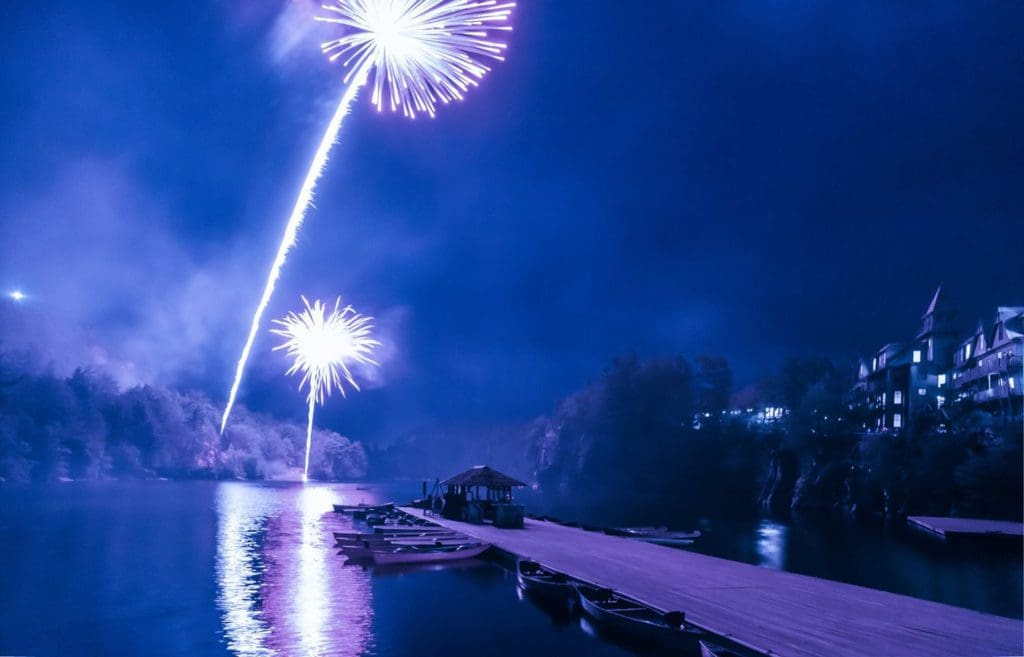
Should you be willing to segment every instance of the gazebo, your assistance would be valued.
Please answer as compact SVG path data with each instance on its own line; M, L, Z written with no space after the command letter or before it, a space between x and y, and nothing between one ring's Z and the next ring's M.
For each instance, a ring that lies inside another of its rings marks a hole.
M442 481L444 503L442 513L444 517L472 522L481 522L491 519L497 527L521 527L523 523L523 507L513 503L512 488L525 487L526 484L485 465L479 465Z

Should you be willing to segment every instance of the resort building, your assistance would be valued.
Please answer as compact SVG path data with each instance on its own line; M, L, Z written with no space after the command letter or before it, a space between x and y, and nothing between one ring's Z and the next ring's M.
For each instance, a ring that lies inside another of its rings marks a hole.
M998 307L991 330L986 331L983 323L979 323L973 335L959 343L955 348L951 376L951 401L958 404L968 404L982 408L1004 418L1021 416L1022 410L1022 362L1024 355L1024 306L1010 307Z
M849 408L861 410L864 421L863 429L870 431L900 430L907 427L914 414L925 408L934 409L942 405L949 383L948 374L952 364L952 352L957 339L954 325L955 313L948 308L939 285L921 319L920 329L910 340L900 343L890 343L880 348L870 359L860 361Z

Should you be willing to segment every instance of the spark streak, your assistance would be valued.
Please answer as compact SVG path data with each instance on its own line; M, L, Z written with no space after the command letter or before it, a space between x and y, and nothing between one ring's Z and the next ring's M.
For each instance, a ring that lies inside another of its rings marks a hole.
M418 112L434 117L437 105L459 100L490 70L480 59L503 60L506 44L489 39L492 31L509 31L508 21L516 2L495 0L336 0L323 8L332 14L317 19L346 29L344 36L322 43L322 49L332 62L340 59L348 71L343 81L347 86L311 164L297 199L269 274L238 363L221 424L221 435L226 428L257 333L286 259L295 242L307 210L312 203L316 185L325 168L330 150L336 141L344 119L360 90L372 76L372 102L380 112L385 105L413 119Z
M298 231L312 202L316 185L326 166L331 148L337 140L342 124L367 77L368 67L363 65L351 79L328 126L309 168L286 226L283 237L272 265L260 300L254 315L246 342L236 368L236 372L222 420L220 431L223 434L236 399L241 380L265 311L272 296L285 261L297 238Z

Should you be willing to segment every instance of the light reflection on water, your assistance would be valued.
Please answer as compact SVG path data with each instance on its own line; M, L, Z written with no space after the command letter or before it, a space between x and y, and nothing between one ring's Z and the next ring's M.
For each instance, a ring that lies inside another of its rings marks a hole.
M764 566L777 570L783 570L785 566L784 560L786 552L786 545L788 528L784 525L766 519L761 521L757 530L756 549L759 560L758 565Z
M331 529L341 520L331 512L332 503L349 503L356 491L327 485L309 484L302 486L260 486L226 482L218 487L216 498L218 522L216 563L219 605L227 648L241 657L265 657L275 655L291 655L315 657L352 657L367 653L371 647L372 600L368 573L357 568L345 568L333 557ZM331 515L331 525L325 524L325 515Z

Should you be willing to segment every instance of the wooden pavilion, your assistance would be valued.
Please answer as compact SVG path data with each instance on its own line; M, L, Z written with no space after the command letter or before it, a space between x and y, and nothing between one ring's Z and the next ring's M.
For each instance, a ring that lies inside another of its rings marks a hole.
M523 507L514 503L512 492L514 488L525 487L526 484L485 465L478 465L441 482L443 503L441 515L448 518L472 522L492 521L497 527L523 527Z

